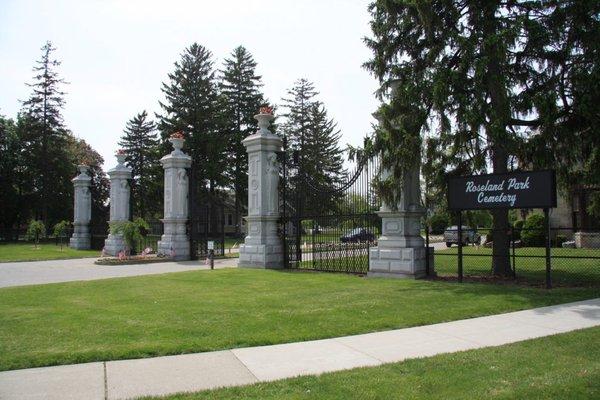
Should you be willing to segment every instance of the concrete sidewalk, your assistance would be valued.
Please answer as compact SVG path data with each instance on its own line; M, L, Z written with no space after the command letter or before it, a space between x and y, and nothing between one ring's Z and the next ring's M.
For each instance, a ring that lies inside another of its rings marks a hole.
M323 340L184 355L132 360L114 361L0 372L0 399L124 399L204 390L220 387L243 385L303 375L315 374L400 361L407 359L511 343L600 325L600 299L586 301L425 326Z
M0 263L0 288L5 287L54 283L76 281L83 281L112 278L158 274L203 269L209 269L204 260L124 265L97 265L93 263L98 258L82 258L78 259L20 262ZM215 268L235 267L237 263L237 258L215 260Z

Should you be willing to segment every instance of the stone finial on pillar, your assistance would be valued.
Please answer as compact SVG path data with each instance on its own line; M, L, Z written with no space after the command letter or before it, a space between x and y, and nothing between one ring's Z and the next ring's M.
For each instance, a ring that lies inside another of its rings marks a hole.
M164 233L158 243L158 254L169 256L176 260L186 260L190 259L190 242L187 233L186 226L188 219L188 200L189 182L186 169L190 169L192 162L191 157L182 152L182 148L184 143L184 139L182 133L174 133L169 140L173 144L174 150L160 160L164 170L164 217L162 221L164 225Z
M74 232L70 240L70 247L76 249L90 249L90 231L89 226L91 218L91 194L90 190L91 182L91 178L87 173L89 167L86 165L78 165L79 175L72 179L74 186Z
M378 246L370 249L370 260L368 276L376 276L407 278L420 278L426 276L426 249L420 233L421 227L421 220L426 212L421 205L420 196L419 165L404 174L400 201L395 210L387 204L383 204L378 214L382 219L382 235L378 240ZM430 274L433 270L433 248L430 248ZM383 171L384 175L389 172Z
M238 267L253 268L283 268L283 246L282 241L277 232L277 225L279 217L279 199L278 195L279 173L279 163L276 154L282 150L282 139L270 132L268 128L273 117L269 109L261 109L261 112L254 117L258 121L259 129L255 134L249 136L242 142L248 152L248 199L247 234L244 243L240 247L240 255Z
M132 170L124 165L126 154L120 149L116 155L118 165L112 169L108 171L110 183L110 218L109 225L119 222L124 222L130 220L130 186L128 181L132 175ZM122 234L111 232L105 241L104 252L109 255L116 256L120 251L125 250L126 244Z

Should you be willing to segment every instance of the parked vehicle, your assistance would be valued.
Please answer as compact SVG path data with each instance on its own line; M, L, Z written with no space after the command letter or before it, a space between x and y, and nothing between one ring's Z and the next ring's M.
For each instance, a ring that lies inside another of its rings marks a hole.
M375 240L375 235L364 228L355 228L347 234L339 238L342 243L371 242Z
M466 226L462 226L462 244L465 245L471 244L475 245L475 244L479 245L481 242L481 235L474 229ZM458 245L458 226L449 226L444 232L444 241L447 247L451 247L453 243Z

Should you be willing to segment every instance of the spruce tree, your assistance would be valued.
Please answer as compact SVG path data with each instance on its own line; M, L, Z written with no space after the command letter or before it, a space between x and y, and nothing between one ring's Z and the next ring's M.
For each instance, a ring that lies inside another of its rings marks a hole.
M107 206L109 195L110 186L108 178L102 167L104 160L102 156L96 151L84 140L70 136L68 142L68 148L71 159L71 164L74 166L81 164L89 166L88 175L92 178L90 188L92 205L91 206L91 221L92 233L97 232L101 234L106 232L106 225L109 219L109 209ZM78 173L73 166L72 177Z
M49 41L42 48L42 56L33 69L35 74L33 83L27 85L32 88L32 95L23 103L22 116L22 122L19 127L24 146L23 152L24 164L29 169L31 181L29 189L36 200L32 217L39 217L43 222L45 226L51 226L57 221L69 218L68 212L69 208L64 205L72 203L72 189L70 180L72 168L66 146L69 134L64 125L61 113L64 103L64 93L59 88L66 82L58 76L56 69L61 63L52 57L55 49Z
M384 102L378 111L380 122L376 129L371 151L382 153L382 165L392 171L392 175L378 184L379 191L390 204L395 204L400 195L398 189L405 171L420 162L422 135L430 137L427 154L434 157L431 161L439 161L438 174L463 174L487 172L489 165L494 173L508 172L511 160L525 157L533 138L542 131L548 135L533 149L540 150L544 144L555 142L559 136L554 127L559 126L571 115L576 102L572 96L571 85L580 67L579 61L589 55L588 64L583 67L597 69L597 50L590 52L589 48L597 49L598 2L564 1L497 1L475 2L464 0L377 0L370 4L372 37L364 40L374 55L365 65L381 82L379 97ZM494 237L492 266L495 275L511 275L508 236L497 233ZM497 232L508 231L508 214L506 210L493 210L493 227ZM585 103L598 95L584 95L579 98ZM562 157L558 152L551 157ZM590 94L589 88L582 91Z
M3 204L0 208L0 240L13 240L13 228L17 222L21 202L19 201L18 184L19 179L18 175L20 167L20 142L17 133L14 121L0 115L0 204Z
M136 216L144 218L161 210L155 206L161 204L160 198L156 198L160 187L161 175L159 160L159 143L154 122L148 119L148 113L144 110L128 121L119 145L126 153L126 163L132 170L133 181L132 188L133 211Z
M182 52L180 61L175 63L175 70L168 75L169 81L163 84L162 90L166 100L159 103L164 112L156 117L160 118L158 125L163 140L164 150L171 147L165 143L169 135L177 131L182 131L186 139L185 151L189 153L192 157L197 187L201 190L208 190L212 192L218 187L226 185L226 177L223 172L227 161L225 156L226 144L226 139L220 130L221 123L219 109L218 87L215 77L211 52L201 45L194 43Z
M303 176L290 175L290 181L292 188L296 188L300 181L309 181L317 190L309 192L314 194L320 191L328 191L340 185L344 172L343 167L342 150L338 147L341 134L332 120L328 118L324 105L315 98L317 94L312 83L304 79L299 79L288 93L290 97L283 99L284 115L285 120L282 125L283 134L287 136L290 150L298 152L299 171ZM333 210L338 200L334 196L322 196L317 198L306 192L302 192L305 211L320 214Z
M246 137L256 132L258 128L257 122L254 117L264 103L264 99L260 89L262 85L260 76L256 75L256 63L251 55L242 45L233 50L229 58L225 59L221 70L220 89L222 105L223 121L222 131L227 137L227 156L229 160L226 171L233 188L235 197L235 210L236 234L240 234L240 227L237 223L243 206L247 204L247 187L248 183L247 172L248 165L247 152L241 141Z

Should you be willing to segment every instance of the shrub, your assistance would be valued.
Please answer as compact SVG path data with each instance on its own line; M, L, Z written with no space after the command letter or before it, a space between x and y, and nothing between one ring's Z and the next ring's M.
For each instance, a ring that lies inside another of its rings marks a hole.
M521 234L523 227L525 221L521 220L517 220L513 225L513 236L514 240L521 240Z
M541 247L545 245L546 236L545 227L545 220L544 216L538 214L534 214L529 216L523 225L523 230L521 233L521 239L524 246Z
M438 213L440 214L435 214L430 217L429 222L430 229L430 233L435 234L443 234L444 231L449 224L449 219L447 214Z
M147 232L150 228L148 224L143 218L137 218L133 221L123 221L115 222L111 223L110 227L111 233L116 234L122 234L125 241L128 247L131 252L135 252L136 248L135 249L136 242L141 241Z
M67 234L67 230L70 224L67 220L63 220L58 223L54 225L53 232L55 237L59 239L60 245L62 251L63 243L63 239Z
M28 227L26 234L27 239L34 241L35 247L39 244L39 239L44 236L46 228L42 221L31 220Z

